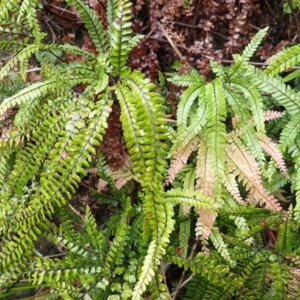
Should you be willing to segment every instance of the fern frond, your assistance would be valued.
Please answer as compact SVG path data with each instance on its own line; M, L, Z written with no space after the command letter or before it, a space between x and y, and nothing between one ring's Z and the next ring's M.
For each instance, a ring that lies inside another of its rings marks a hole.
M267 93L270 93L277 102L285 107L290 114L293 115L299 112L300 106L298 99L299 95L287 85L286 85L276 78L274 78L268 74L252 66L249 66L247 70L248 74L253 74L252 78L252 82L258 86L261 90Z
M14 194L23 195L23 188L40 167L45 157L50 151L55 143L59 133L62 129L63 123L68 117L70 108L67 106L71 102L66 102L58 106L49 103L49 107L45 105L38 115L42 121L46 115L48 124L44 124L38 128L34 135L32 142L28 143L24 151L18 153L14 167L9 177L8 183L14 188ZM52 112L53 108L56 108L60 110L61 114L56 114ZM17 211L15 211L16 215Z
M242 53L242 55L233 55L233 57L235 61L235 63L232 69L230 69L228 76L231 80L235 78L239 75L240 71L243 71L245 63L248 62L255 52L266 34L267 30L268 32L268 27L262 29L256 33L256 34L248 44Z
M204 241L208 239L213 229L217 213L210 209L198 209L197 212L199 216L196 223L195 230L196 238L197 236L200 240Z
M174 205L179 204L183 204L197 208L199 208L215 210L219 207L220 207L220 203L210 197L207 196L198 191L194 191L182 189L171 189L165 193L166 200L174 204Z
M211 232L209 236L209 237L217 251L231 266L234 266L235 264L228 251L228 249L224 242L224 241L218 229L217 228L213 228Z
M0 6L0 18L1 20L5 20L9 19L9 13L14 9L19 8L19 5L20 1L18 0L7 0L5 1L1 1Z
M299 113L295 113L297 114L291 116L289 122L286 124L281 133L279 143L280 149L283 149L281 150L286 151L288 147L292 144L299 132L300 128L300 115Z
M174 139L172 147L169 154L170 156L174 154L182 149L187 148L188 144L193 143L193 142L201 132L201 130L204 126L206 122L206 111L207 113L206 105L202 105L204 106L199 106L195 113L196 113L195 116L191 116L192 122L191 120L191 124L187 127L183 126L178 128L178 132L176 138Z
M180 97L180 101L178 105L177 112L177 123L178 127L187 125L187 120L190 109L194 102L197 97L201 97L203 94L204 89L201 96L200 94L200 90L203 85L203 83L199 82L201 83L196 83L192 84L184 91Z
M199 143L199 148L197 156L196 175L196 189L202 192L207 196L213 197L213 194L214 174L212 170L211 164L209 160L208 149L207 145L203 139L201 139Z
M224 297L223 299L230 298L230 296L235 294L242 286L244 281L241 277L229 272L229 267L221 262L221 261L212 255L208 255L200 252L197 255L195 259L191 259L185 258L170 254L167 255L168 260L172 261L172 262L180 267L182 267L186 270L190 270L195 273L200 275L204 278L209 280L211 282L213 277L213 282L217 287L221 288L223 293Z
M24 48L17 54L6 63L4 67L1 68L0 75L0 80L1 80L6 76L8 75L11 70L16 64L19 60L20 61L28 60L30 56L34 53L39 50L39 46L35 45L37 44L31 44L33 45L28 45L28 46Z
M46 34L41 32L40 26L38 20L37 13L37 9L41 7L39 1L37 0L24 0L21 5L18 16L17 23L19 23L22 18L26 16L30 30L34 37L37 44L40 44L43 38Z
M107 38L103 31L103 26L99 20L97 15L94 10L93 10L86 4L83 1L79 0L67 0L66 2L70 5L72 5L79 13L85 25L94 44L99 52L103 54L107 49Z
M264 115L265 121L270 121L281 117L286 113L284 112L270 110L266 110L268 111L264 111Z
M191 153L197 149L197 145L198 139L197 137L193 139L184 147L184 148L178 151L174 156L171 162L171 163L165 182L166 186L173 182L176 176L182 169L187 162L188 159Z
M114 19L111 25L111 30L107 33L109 34L110 48L110 61L111 65L115 66L116 68L121 69L125 66L128 56L129 51L131 50L131 46L130 42L132 30L131 28L132 22L131 24L130 20L132 16L131 13L131 9L132 3L128 0L118 0L118 8Z
M193 69L191 69L189 73L189 74L178 75L177 73L171 75L168 79L168 81L174 84L181 86L190 86L195 84L202 85L204 84L204 78L199 74L197 70Z
M278 74L291 67L296 65L300 60L300 45L298 44L293 46L292 46L278 53L277 53L268 59L267 63L270 65L266 68L265 73L269 74L274 76L274 75Z
M224 179L224 184L226 188L233 197L237 202L243 205L244 203L244 202L241 196L238 185L235 179L235 176L231 173L226 173Z
M165 172L166 161L164 160L166 156L166 146L163 142L166 138L166 131L164 118L164 114L162 110L163 99L157 94L151 91L154 87L149 80L144 79L137 71L124 77L124 84L130 89L122 88L116 91L121 107L121 118L124 130L126 144L130 154L130 159L133 165L133 172L137 175L143 186L149 186L158 182L163 182L163 175ZM144 135L147 130L147 136Z
M281 209L280 205L276 199L266 191L262 184L262 180L257 162L255 160L249 152L247 148L241 144L241 142L236 139L233 143L226 145L226 151L225 160L230 171L242 181L246 188L254 198L262 204L266 204L266 207L276 211ZM249 196L247 199L250 200Z
M276 163L280 171L288 178L289 178L289 175L282 155L277 146L269 137L265 136L259 139L262 147L272 158Z
M236 79L229 83L229 85L238 90L242 91L245 97L248 101L250 105L254 120L257 127L257 131L260 132L265 132L264 125L263 105L263 101L261 96L259 92L255 86L249 86L249 84L244 80L240 79Z
M218 194L219 188L221 183L224 176L224 167L223 160L225 149L225 134L226 134L224 121L225 121L226 112L225 107L225 97L222 84L220 80L216 79L210 83L206 85L207 118L207 144L209 160L214 173L214 190L215 194Z
M155 193L148 191L145 197L145 212L149 220L149 224L151 228L152 232L152 239L148 248L139 277L138 281L135 285L132 296L132 300L140 300L142 293L146 290L146 286L152 281L153 277L162 257L166 252L166 248L169 241L169 237L174 225L174 221L172 220L173 210L170 204L162 199L163 195L156 191Z

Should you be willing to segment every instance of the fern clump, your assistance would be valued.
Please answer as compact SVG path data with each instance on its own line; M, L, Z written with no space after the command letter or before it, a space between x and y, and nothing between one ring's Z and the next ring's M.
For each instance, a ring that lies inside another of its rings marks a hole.
M0 298L17 294L21 291L41 288L41 297L59 299L141 299L150 293L151 299L175 299L181 289L186 288L186 299L228 299L235 296L249 299L279 296L286 300L299 294L297 285L299 248L297 228L299 220L299 202L287 212L283 212L280 200L284 199L281 190L288 182L299 195L298 115L297 92L283 83L277 74L299 60L290 56L296 48L277 55L264 72L247 64L268 29L260 30L241 55L234 56L235 64L228 68L211 61L215 78L209 83L193 69L187 75L170 74L169 81L173 84L187 88L181 94L174 127L167 125L165 100L157 91L157 86L140 72L129 68L127 62L130 51L142 37L131 34L132 3L128 0L111 0L107 2L107 28L99 21L97 13L82 0L67 0L66 4L75 8L85 25L94 47L92 51L68 44L49 43L38 21L39 1L0 1L1 30L12 38L0 41L0 50L5 52L9 49L15 53L0 70L0 80L8 79L14 66L19 66L20 76L25 82L30 58L34 56L39 61L41 80L31 83L26 82L10 94L6 95L0 105L0 115L10 120L9 124L3 122L0 140L0 232L1 236L0 257ZM109 118L115 104L120 110L120 119L128 160L122 170L109 170L101 149L105 135L110 129ZM81 212L72 205L73 197L90 171L100 180L97 189L91 192L100 205L113 206L113 210L99 222L88 204ZM281 132L279 144L269 137L268 122L280 120L277 130ZM174 265L182 271L181 279L173 283L166 279L167 270L171 271ZM285 108L283 113L267 107L263 93L271 94L272 100ZM46 241L59 252L52 255L36 246L42 241ZM286 158L293 162L294 168L287 168ZM74 58L70 61L63 59L69 55Z

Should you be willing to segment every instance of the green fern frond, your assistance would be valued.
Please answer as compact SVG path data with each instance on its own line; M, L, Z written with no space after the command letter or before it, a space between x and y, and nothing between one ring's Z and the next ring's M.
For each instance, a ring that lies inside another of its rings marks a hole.
M196 137L201 131L206 123L207 119L207 108L205 103L203 106L199 106L199 107L196 111L194 116L191 116L191 122L189 126L179 126L177 135L174 141L169 155L174 155L174 154L182 149L184 149L187 145L191 143L193 139L196 139Z
M18 24L21 20L21 19L25 17L27 21L32 34L33 34L36 43L39 44L42 40L46 33L42 33L40 27L38 20L37 13L37 9L41 7L40 2L37 0L25 0L23 1L22 1L17 21Z
M181 250L181 254L183 257L187 257L189 244L188 245L189 241L191 232L191 221L190 216L188 213L187 215L183 213L182 208L181 211L181 219L179 225L179 246L182 251Z
M221 288L223 292L224 297L228 297L235 294L237 290L239 290L243 283L243 279L235 274L229 272L229 267L221 262L221 261L212 255L208 255L203 253L198 253L195 259L189 259L169 254L167 256L168 259L180 267L182 267L186 270L189 270L195 273L200 275L204 278Z
M198 85L203 85L204 83L204 79L195 69L191 69L189 73L189 74L179 75L176 73L174 74L170 74L168 81L174 84L181 86L190 86L195 84Z
M70 5L72 5L79 13L88 31L90 36L98 51L103 54L107 49L107 38L103 31L103 26L99 20L99 19L94 10L93 10L86 4L83 1L79 0L67 0L66 2Z
M102 238L103 240L102 232L98 231L96 222L95 218L92 214L90 209L88 205L86 208L84 219L84 228L87 235L87 239L89 242L92 248L96 250L99 256L98 259L102 261L102 251L103 245Z
M134 173L137 175L143 186L150 186L159 182L163 182L163 175L165 172L166 161L164 159L166 156L166 146L163 141L166 140L166 131L164 117L164 113L162 109L163 99L157 94L152 91L155 86L145 79L136 71L131 74L125 75L123 81L128 88L120 87L115 91L120 102L121 110L121 117L127 148L129 151ZM147 135L145 137L145 131L147 131Z
M200 95L200 91L202 86L203 86L203 83L199 82L201 83L196 83L189 85L189 87L184 91L180 97L180 101L178 105L177 114L177 124L180 128L180 126L186 126L187 124L187 120L189 112L190 114L190 109L197 97L201 97L204 93L204 91L202 88L202 95Z
M291 115L295 114L299 112L300 106L297 100L299 96L296 92L276 78L269 75L252 66L248 66L247 71L249 74L253 74L252 78L252 82L258 86L261 90L272 95L275 101L284 106Z
M113 27L113 23L115 20L118 9L118 4L119 4L118 0L108 0L107 3L107 20L109 25L108 28L108 35L109 37L112 33Z
M260 132L264 132L265 130L264 125L263 104L263 100L259 92L255 86L249 86L249 85L245 80L239 79L238 80L234 80L227 84L234 88L241 91L244 95L244 97L248 100L255 123L257 127L257 131ZM237 115L240 116L240 114Z
M143 263L138 280L133 290L132 299L135 300L140 300L142 293L144 293L147 287L153 279L161 259L166 252L166 248L169 242L169 238L174 226L174 221L172 220L173 212L172 206L164 200L163 195L161 191L147 191L145 197L145 207L144 212L148 219L149 225L152 232L152 238L145 257Z
M128 56L129 51L131 50L131 46L130 42L132 30L131 27L132 23L130 22L131 16L132 18L131 11L131 2L128 0L118 0L118 8L114 17L115 17L111 25L110 24L111 28L108 33L109 34L110 48L110 64L120 70L125 66Z
M215 210L220 206L220 203L205 195L200 192L196 191L177 189L172 189L168 191L167 191L165 195L166 200L175 204L183 204L195 207L196 208L201 208Z
M48 106L44 106L42 110L37 114L42 120L45 114L47 117L47 125L43 124L34 134L32 142L27 145L24 151L18 153L16 159L14 167L9 177L8 184L14 186L14 193L21 195L23 194L23 188L40 167L45 157L50 151L55 143L59 133L62 129L63 123L69 116L69 106L70 102L66 102L56 107L61 111L60 115L53 113L52 109L57 106L52 103ZM30 168L26 167L30 165Z
M5 20L9 19L9 13L15 9L19 7L20 0L7 0L5 1L1 1L0 6L0 18L1 20Z
M220 255L222 257L232 266L236 265L235 264L234 260L231 257L228 251L228 249L218 229L216 228L214 228L209 236L209 237L217 251Z
M280 149L283 149L281 150L286 151L289 146L293 143L300 129L300 115L299 113L295 113L297 114L291 116L289 122L286 124L281 133L279 143Z
M208 154L210 158L211 166L213 169L215 178L214 187L214 191L217 195L224 176L224 167L223 160L225 149L225 134L226 134L224 121L225 121L226 112L225 107L225 97L221 81L216 79L210 83L206 85L207 116L207 140Z
M21 50L21 51L7 62L4 67L1 68L0 75L0 80L1 80L6 76L8 75L11 70L16 64L19 60L20 61L28 60L31 55L37 51L38 51L39 48L40 47L34 44L33 45L29 45Z
M244 68L245 65L253 55L257 49L267 32L269 28L267 27L263 29L262 29L256 33L256 34L251 40L246 47L243 52L242 55L235 55L233 56L235 61L235 63L233 67L230 71L228 75L231 81L232 80L237 77Z
M300 60L300 45L298 44L293 46L292 46L276 54L268 59L269 66L266 68L265 73L272 75L276 75L291 67L296 65Z

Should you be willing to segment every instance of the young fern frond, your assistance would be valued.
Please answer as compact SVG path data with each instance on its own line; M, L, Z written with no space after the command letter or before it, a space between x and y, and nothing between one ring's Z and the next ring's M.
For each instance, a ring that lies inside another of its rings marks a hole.
M246 47L243 52L242 55L234 55L235 64L234 65L230 70L228 77L231 81L241 74L239 73L244 71L244 64L248 62L255 52L266 34L267 30L268 32L268 27L265 28L260 30L252 39Z

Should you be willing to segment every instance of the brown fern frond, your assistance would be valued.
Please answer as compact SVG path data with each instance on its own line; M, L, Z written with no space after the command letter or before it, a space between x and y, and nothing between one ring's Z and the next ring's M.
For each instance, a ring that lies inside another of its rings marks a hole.
M90 168L85 171L89 174L96 175L98 174L98 169L95 167L91 168Z
M224 184L226 188L237 202L243 205L245 204L238 188L238 185L235 179L235 175L234 177L233 174L229 173L226 172L224 179Z
M271 110L266 110L268 111L264 111L264 117L265 121L267 121L274 120L274 119L282 117L284 114L284 112L275 111Z
M229 140L237 138L244 134L248 129L254 125L254 121L252 118L246 125L240 128L237 128L231 131L231 132L227 134L227 139ZM235 126L238 126L238 118L233 118L232 122L234 127L235 128Z
M254 182L262 184L262 180L259 167L257 162L250 152L248 148L242 144L239 139L234 139L231 143L227 144L226 149L225 161L228 163L228 166L235 176L242 174L246 175L245 176L245 180L247 180L243 183L247 186L249 181L253 186Z
M108 183L108 182L100 178L97 183L96 188L98 193L101 193L107 185Z
M232 118L232 125L235 130L237 128L240 121L240 117L237 115L233 117Z
M199 148L197 156L196 178L196 189L202 192L204 195L212 197L213 195L213 191L214 175L211 167L209 162L208 149L206 144L204 140L200 140L199 144Z
M253 202L252 198L253 199L257 202L259 202L260 206L261 206L273 211L281 211L282 209L280 204L276 198L272 195L261 185L257 184L258 185L254 185L250 190L249 188L249 194L247 198L246 199L247 202Z
M169 169L168 172L167 177L165 181L165 185L168 185L173 182L176 176L181 170L186 163L191 153L197 149L197 145L199 140L198 137L196 137L190 141L185 147L177 152L174 156Z
M117 172L113 172L111 175L115 182L115 187L120 190L126 183L133 179L137 180L133 173L129 170L121 170Z
M191 206L184 204L182 205L181 206L183 215L186 216L188 216L189 215L191 210Z
M196 223L195 231L196 237L200 239L201 240L207 240L212 231L216 216L216 214L210 210L208 209L198 209L198 212L199 216Z
M269 137L265 136L263 137L259 137L259 141L263 149L266 153L270 155L277 165L277 166L282 173L283 173L285 177L289 178L289 175L287 171L287 168L282 155L276 144Z
M233 143L228 144L226 148L226 152L225 161L230 171L232 172L233 176L237 176L245 186L249 193L245 201L252 203L258 203L263 206L271 210L276 211L280 211L281 207L276 198L272 195L263 187L262 180L258 164L247 148L237 139L236 139L231 141Z
M115 187L120 190L126 183L133 179L137 181L139 181L133 173L131 163L128 156L127 156L123 167L120 170L111 172L111 176L115 182Z

